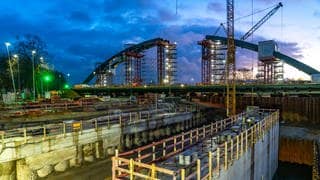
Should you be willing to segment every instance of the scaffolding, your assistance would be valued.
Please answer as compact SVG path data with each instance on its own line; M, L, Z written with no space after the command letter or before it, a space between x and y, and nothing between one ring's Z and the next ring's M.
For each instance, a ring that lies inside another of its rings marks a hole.
M163 85L171 85L175 83L176 81L176 75L177 61L176 63L177 55L176 45L175 43L171 43L168 41L162 41L158 43L157 48L157 68L158 80L158 84Z
M140 85L142 82L142 75L141 71L142 59L144 55L140 53L132 52L125 52L124 55L125 61L124 59L125 65L125 84L128 85Z
M225 83L225 79L226 57L226 51L227 49L225 44L222 44L219 40L211 41L213 40L208 40L204 40L199 42L199 43L202 47L202 53L201 70L201 74L202 84L208 85L213 84L221 84Z
M176 82L176 75L177 61L176 63L177 55L176 44L169 44L165 46L165 74L164 83L172 85L173 84Z
M281 60L276 59L272 58L274 59L263 60L259 60L258 63L258 69L257 78L259 82L266 84L271 84L278 83L282 82L284 77L283 74L284 73L283 66L283 62L279 61Z
M96 67L97 71L93 72L96 74L96 86L104 87L105 86L111 85L113 81L113 74L115 74L111 71L113 70L108 70L100 68L101 67L101 63L96 63Z

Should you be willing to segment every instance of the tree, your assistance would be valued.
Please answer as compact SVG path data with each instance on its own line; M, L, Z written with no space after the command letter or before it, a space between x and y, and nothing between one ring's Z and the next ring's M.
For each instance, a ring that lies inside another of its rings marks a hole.
M45 90L53 90L53 89L57 90L62 89L63 85L66 83L66 79L63 73L49 68L47 63L42 60L41 61L41 57L48 62L49 56L46 43L37 36L28 34L17 38L16 42L14 42L14 48L10 50L10 55L17 54L19 59L13 57L11 62L13 66L13 70L16 81L16 87L18 87L17 84L20 83L21 89L27 89L31 91L33 87L33 72L32 63L34 59L35 80L36 84L36 93L43 93L43 87L45 84ZM0 55L0 89L11 90L12 86L10 79L10 75L8 72L8 58L6 54L2 54L4 55ZM43 79L43 74L50 74L52 78L48 80ZM18 74L20 74L20 80L18 83ZM32 54L32 50L36 52L35 54ZM20 68L18 72L18 64Z
M8 62L8 58L5 54L1 54L0 57L0 89L7 90L11 90L12 88L12 83L10 77L10 75L8 69L9 69Z

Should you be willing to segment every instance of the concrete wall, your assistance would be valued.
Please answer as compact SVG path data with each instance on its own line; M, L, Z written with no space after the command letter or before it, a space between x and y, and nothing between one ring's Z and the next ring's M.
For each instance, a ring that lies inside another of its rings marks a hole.
M248 149L239 159L234 161L232 165L229 166L227 170L220 170L220 176L215 178L221 180L231 180L236 179L247 180L251 179L258 180L272 180L273 176L278 168L278 150L279 142L278 144L279 134L279 123L278 123L270 129L264 136L263 138L256 142L253 146L248 148Z
M91 162L114 154L114 149L123 147L123 139L126 134L130 141L134 141L131 135L134 135L135 139L139 143L143 139L146 133L145 132L155 131L161 128L164 131L168 127L178 127L180 132L182 129L183 123L200 120L191 113L185 112L187 113L176 114L174 117L170 116L166 116L146 121L143 120L121 126L118 124L111 125L110 127L104 126L96 128L83 130L82 132L78 131L69 133L46 137L40 136L36 137L30 136L25 137L5 138L0 145L0 180L14 179L23 180L36 179L39 177L45 177L55 171L58 172L62 172L71 167L81 166L85 162ZM158 135L159 137L167 135L166 132ZM172 133L170 130L168 134Z
M15 139L15 141L9 141L12 139L5 139L10 142L1 144L0 165L0 179L35 179L38 177L45 177L49 174L54 171L60 172L65 170L70 167L79 166L85 161L92 162L96 159L102 158L109 154L112 155L115 148L119 146L121 135L121 130L119 125L113 125L109 128L105 127L94 129L84 130L82 133L78 132L68 133L64 136L63 134L46 138L48 139L28 137L26 142L23 140Z

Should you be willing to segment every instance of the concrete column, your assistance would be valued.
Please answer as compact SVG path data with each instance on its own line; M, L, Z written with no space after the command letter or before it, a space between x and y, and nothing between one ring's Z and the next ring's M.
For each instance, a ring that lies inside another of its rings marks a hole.
M20 159L22 160L17 160L16 163L16 179L19 180L33 180L37 179L38 176L37 176L36 172L32 171L27 165L25 162L25 159Z
M175 126L176 128L176 132L179 132L177 133L181 132L180 124L176 124Z
M168 125L165 130L166 130L166 134L165 132L166 136L170 136L171 132L170 131L170 127Z
M143 139L141 139L143 143L147 143L148 141L148 132L147 131L143 131L141 135L143 136L141 138Z
M84 146L80 145L78 147L77 145L76 153L77 151L76 159L76 163L77 165L81 165L83 161L83 147Z
M160 136L163 137L166 135L165 130L165 128L161 128L160 131Z
M95 157L99 159L100 158L103 156L101 143L98 141L99 142L95 142Z
M154 135L155 139L160 139L161 133L160 135L160 131L161 130L157 129L155 130L154 131Z
M151 142L154 140L154 135L153 130L150 130L149 133L148 138L150 143Z
M138 146L141 146L142 145L142 141L141 138L140 133L135 133L134 138L134 144Z
M85 161L89 162L93 162L94 160L94 151L93 153L94 149L94 143L88 143L90 144L85 144L87 145L83 146L83 156Z
M11 180L16 179L16 162L14 161L10 161L8 162L0 163L0 179L3 180Z
M181 121L181 130L184 131L185 127L186 122L185 124L184 120L182 123Z
M130 138L131 135L128 134L126 135L125 136L125 146L130 149L132 146L131 136Z

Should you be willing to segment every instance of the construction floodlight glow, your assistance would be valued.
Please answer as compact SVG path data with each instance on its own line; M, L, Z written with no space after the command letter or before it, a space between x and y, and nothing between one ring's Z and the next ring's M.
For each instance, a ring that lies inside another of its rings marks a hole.
M64 87L64 89L69 89L71 87L67 84L65 84Z
M18 58L18 55L16 54L13 55L14 58Z
M34 50L32 50L32 54L36 54L36 51Z
M7 47L12 45L11 44L10 42L9 42L5 42L5 44Z
M45 75L44 77L44 81L49 82L53 79L52 78L50 75Z

